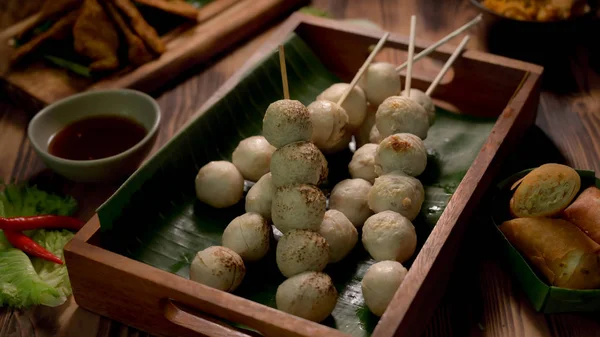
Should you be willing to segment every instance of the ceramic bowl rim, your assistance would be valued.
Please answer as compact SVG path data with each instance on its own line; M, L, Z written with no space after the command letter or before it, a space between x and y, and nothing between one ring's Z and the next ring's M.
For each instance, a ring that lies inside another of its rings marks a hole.
M65 98L55 102L45 107L34 116L29 123L27 130L29 141L37 152L48 159L61 164L79 167L89 167L104 164L126 158L133 154L148 143L155 135L159 128L161 120L161 110L156 100L148 94L132 89L102 89L79 93ZM148 131L144 138L131 147L124 151L108 157L90 160L75 160L62 158L51 154L48 150L43 148L36 142L35 138L32 134L32 130L41 117L73 101L87 99L94 96L105 95L116 95L124 94L136 96L150 103L155 116L155 120L152 126Z

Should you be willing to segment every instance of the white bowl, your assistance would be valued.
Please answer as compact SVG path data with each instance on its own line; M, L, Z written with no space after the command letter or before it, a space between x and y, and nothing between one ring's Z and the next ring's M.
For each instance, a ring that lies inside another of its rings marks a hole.
M37 113L28 125L28 137L36 152L47 166L59 174L73 181L90 183L111 182L124 178L135 170L147 155L154 145L159 128L161 115L160 108L155 100L148 95L138 91L127 89L89 91L74 95L51 104ZM90 160L72 160L60 158L49 153L48 146L53 136L69 124L78 120L99 115L105 116L110 115L127 117L141 124L147 131L146 136L134 146L116 155L100 159Z

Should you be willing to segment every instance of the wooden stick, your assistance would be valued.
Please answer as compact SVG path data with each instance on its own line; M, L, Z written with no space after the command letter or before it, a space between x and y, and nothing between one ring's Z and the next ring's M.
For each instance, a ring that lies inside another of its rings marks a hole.
M444 65L443 67L436 77L430 85L426 92L425 92L427 96L431 96L431 95L443 77L445 75L466 45L470 38L470 36L468 35L463 38L463 39L459 45L452 54Z
M434 51L439 47L468 29L478 23L482 20L482 13L466 24L454 31L422 51L415 56L413 60L413 63L430 54ZM399 72L408 66L408 62L406 62L396 68L395 70Z
M511 103L523 86L530 74L530 73L528 70L524 75L521 81L515 90L513 94L509 100L508 103L509 104Z
M285 58L284 47L282 43L280 46L279 44L279 55L280 65L282 80L284 96L284 99L290 99L287 74Z
M415 33L416 29L416 15L411 15L409 43L407 75L405 81L405 96L410 97L411 84L412 76L412 70L414 54Z
M364 73L372 61L373 59L383 46L387 40L390 34L389 32L386 32L375 47L361 67L342 96L340 98L337 103L339 106L343 103L352 90Z

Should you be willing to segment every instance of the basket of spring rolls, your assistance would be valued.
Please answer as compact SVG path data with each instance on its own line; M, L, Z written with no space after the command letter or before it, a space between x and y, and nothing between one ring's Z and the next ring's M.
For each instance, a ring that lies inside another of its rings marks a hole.
M492 219L501 244L501 253L509 266L513 275L537 311L545 313L594 311L600 311L600 179L596 178L593 171L576 170L568 166L557 164L545 164L539 167L519 172L500 183L492 205Z

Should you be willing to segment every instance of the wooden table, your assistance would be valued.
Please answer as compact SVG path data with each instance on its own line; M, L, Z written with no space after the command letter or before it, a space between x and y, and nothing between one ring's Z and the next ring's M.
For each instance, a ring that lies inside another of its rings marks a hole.
M544 315L534 312L521 290L516 287L486 243L489 239L480 218L475 218L472 224L443 301L428 326L425 336L600 336L600 320L589 315L577 314ZM593 35L588 40L579 33L565 39L553 41L554 52L548 55L560 54L547 72L540 103L537 127L529 131L519 153L515 154L513 162L536 164L542 162L563 161L576 168L600 171L600 66L598 62L600 51ZM327 11L337 18L356 18L367 19L394 33L408 35L410 13L418 15L417 38L435 41L475 16L477 12L467 0L346 1L316 0L312 4ZM77 185L50 173L35 154L26 136L26 127L30 116L0 96L0 179L31 180L46 187L62 190L73 195L80 201L81 207L78 217L88 219L100 203L115 190L116 186ZM207 64L197 68L155 93L163 112L163 125L154 151L168 140L221 84L246 60L271 32L272 28L263 34L232 49ZM59 308L38 307L23 311L0 309L0 337L18 336L138 336L146 334L79 308L72 299ZM0 3L0 30L25 17L37 9L41 0L5 0ZM481 26L471 32L478 37L471 40L467 48L488 49L485 31ZM402 60L388 57L388 61L400 63ZM600 31L596 22L590 32ZM510 41L515 36L505 36L503 41Z

